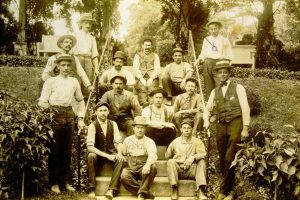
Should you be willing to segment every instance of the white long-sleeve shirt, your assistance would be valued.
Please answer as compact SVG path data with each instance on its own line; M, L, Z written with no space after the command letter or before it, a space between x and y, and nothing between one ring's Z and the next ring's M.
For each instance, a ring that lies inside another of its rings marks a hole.
M243 125L248 125L249 127L250 121L250 109L245 89L242 85L238 84L237 83L236 91L238 98L239 103L242 111L242 115ZM210 118L214 103L215 95L215 89L213 89L210 95L206 106L204 110L203 116L203 120L207 120ZM230 84L230 80L227 80L227 85L222 87L221 89L224 97L226 93L229 85Z
M203 60L206 58L217 59L227 59L232 60L233 55L232 54L232 48L230 43L228 39L220 35L216 36L218 37L208 36L205 38L204 38L201 52L199 56L200 59Z
M98 53L96 41L94 36L93 36L89 33L87 33L81 30L78 30L80 31L74 33L74 35L77 40L77 42L73 49L74 55L81 55L90 56L91 58L92 59L99 56L99 53Z

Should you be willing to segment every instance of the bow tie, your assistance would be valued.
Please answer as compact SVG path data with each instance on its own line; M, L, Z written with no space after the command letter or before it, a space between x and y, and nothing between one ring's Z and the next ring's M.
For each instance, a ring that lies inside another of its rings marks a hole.
M220 84L221 87L226 86L227 86L227 81L221 81Z

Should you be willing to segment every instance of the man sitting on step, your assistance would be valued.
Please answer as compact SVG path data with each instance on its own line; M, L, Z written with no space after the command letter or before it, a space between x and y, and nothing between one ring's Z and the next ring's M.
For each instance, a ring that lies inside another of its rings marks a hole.
M191 119L195 122L194 125L192 133L193 136L196 136L198 131L202 130L202 119L203 103L202 103L200 94L197 94L196 92L198 84L196 79L192 78L188 78L187 80L186 78L186 83L185 88L186 92L177 96L176 98L173 106L175 114L174 117L174 121L177 128L178 128L179 130L182 119L186 118L190 118Z
M124 141L122 146L122 150L123 154L127 157L127 161L128 167L124 168L121 177L121 182L125 187L128 191L135 195L137 195L139 200L148 199L154 199L154 195L148 191L151 186L157 173L155 163L157 159L157 151L155 143L151 138L145 136L146 127L148 125L145 118L141 116L134 117L133 127L134 135L128 136Z
M114 166L111 180L109 186L108 190L105 195L107 199L112 199L116 193L118 189L120 177L123 167L123 162L125 158L122 154L121 149L122 143L121 145L122 138L119 132L116 122L112 121L108 119L109 109L109 105L106 103L101 101L95 106L97 119L89 125L88 130L86 142L87 142L88 156L88 163L87 161L88 170L89 197L95 197L95 192L96 176L99 171L105 162L109 161L114 162Z
M167 164L167 169L169 182L172 187L172 191L171 200L178 200L178 178L187 179L196 179L197 196L199 200L207 199L203 192L203 189L206 185L206 164L204 159L206 155L205 147L202 141L198 138L192 136L193 122L191 119L185 118L181 123L181 131L182 135L174 140L169 146L165 154L166 159L168 159Z
M142 110L142 115L146 118L148 125L146 129L146 135L155 141L156 145L169 145L174 138L175 140L176 134L176 128L174 124L172 122L174 115L173 109L169 106L164 105L164 101L167 96L167 95L166 91L160 88L154 90L150 93L150 97L152 97L153 103Z

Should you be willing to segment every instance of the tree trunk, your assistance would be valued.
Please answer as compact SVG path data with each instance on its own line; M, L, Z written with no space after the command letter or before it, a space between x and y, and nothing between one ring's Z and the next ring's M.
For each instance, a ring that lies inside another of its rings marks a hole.
M274 33L274 25L273 8L273 4L275 0L264 0L262 1L264 8L263 13L259 16L258 21L257 37L256 50L256 67L259 68L274 67L278 67L280 63L279 62L277 58L278 53L277 42Z

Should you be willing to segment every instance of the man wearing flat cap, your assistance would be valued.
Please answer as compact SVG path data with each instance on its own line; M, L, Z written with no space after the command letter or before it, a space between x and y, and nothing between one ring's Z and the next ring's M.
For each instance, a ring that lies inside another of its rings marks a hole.
M145 136L146 127L148 125L145 118L141 116L134 117L133 125L134 135L128 136L124 141L122 147L122 151L123 155L127 157L127 167L123 169L121 176L121 182L128 191L137 196L139 200L148 199L154 199L154 195L149 191L156 175L157 171L155 163L157 159L157 151L155 143L151 138Z
M186 92L177 96L175 99L174 105L173 106L175 114L174 115L174 121L177 128L179 129L180 127L181 122L184 118L188 118L194 121L194 125L192 133L196 137L201 130L202 128L202 122L203 104L200 94L196 93L198 85L198 83L196 79L192 78L187 78L185 88Z
M206 185L206 164L204 159L206 155L206 152L204 144L199 138L192 136L193 122L191 119L185 118L181 123L180 127L182 135L174 140L169 146L165 154L166 159L168 159L167 164L167 169L169 182L172 188L171 200L178 200L178 178L188 179L192 179L196 180L196 194L199 200L207 199L203 192L204 188Z
M109 91L108 91L102 96L101 101L106 102L110 107L110 113L109 118L117 122L119 129L123 131L128 135L132 135L132 128L131 126L133 121L133 117L141 115L141 106L140 106L136 97L133 93L127 90L124 90L127 80L125 77L121 76L114 76L110 81L113 87L113 89Z
M91 13L83 13L80 17L79 22L78 20L79 31L74 33L74 35L77 40L77 42L73 49L74 55L76 55L78 58L90 81L91 82L93 82L94 76L94 74L99 74L98 57L99 56L97 48L97 44L94 36L91 35L91 31L94 20ZM89 94L84 89L83 93L86 95Z
M74 98L78 103L78 128L83 129L85 125L83 120L85 113L85 109L84 98L81 92L79 83L77 79L69 76L73 59L72 55L64 54L60 54L55 61L59 69L59 75L57 76L48 78L44 83L41 95L39 99L38 105L43 108L48 108L50 107L56 111L53 117L53 120L51 126L54 133L53 136L53 140L50 146L49 165L48 163L49 171L49 181L51 185L51 191L57 193L61 193L60 187L64 187L67 191L75 191L75 189L69 184L71 180L71 175L70 170L72 150L72 141L75 123L75 116L71 105Z
M87 164L88 172L88 187L89 195L87 196L94 198L95 196L95 192L96 176L103 166L105 162L113 162L114 164L112 176L109 186L108 190L105 195L107 199L112 199L116 194L118 190L119 186L120 177L123 167L123 163L125 159L123 155L121 150L122 144L121 145L122 139L117 124L113 121L108 119L109 111L109 105L106 103L101 101L95 105L96 120L89 125L88 129L86 142L87 146L88 154L88 160Z
M142 48L142 52L139 52L135 54L133 61L133 68L136 80L135 91L138 97L139 102L142 106L145 104L149 103L148 98L149 92L159 87L160 60L158 55L156 53L152 52L152 49L154 45L154 40L152 37L146 36L141 39Z
M135 84L135 79L131 72L123 68L123 67L125 60L125 56L124 52L120 51L118 51L114 54L113 61L113 67L110 68L103 72L100 78L99 83L99 93L100 97L107 91L112 89L112 85L110 84L110 80L115 76L122 76L126 78L127 82L126 86L126 90L133 91L133 88Z
M218 150L219 152L220 166L223 177L223 181L220 188L220 192L217 198L219 200L230 200L234 199L234 191L232 190L235 177L235 168L230 166L235 157L235 155L239 149L239 143L248 136L248 129L250 122L250 110L245 89L243 86L234 82L229 79L232 68L228 60L226 60L216 62L216 68L217 74L221 81L219 86L212 90L207 104L204 110L203 117L205 129L209 127L210 121L209 121L214 105L217 118L217 123L216 138Z
M176 96L184 92L185 87L186 83L186 79L192 77L193 73L193 69L191 65L187 62L183 62L183 50L180 48L176 48L174 49L173 50L173 56L174 62L171 63L166 66L162 78L162 83L163 87L166 91L168 93L168 97L171 98L172 96Z
M64 35L58 38L57 45L61 50L62 51L55 55L50 57L47 62L45 69L43 70L42 77L43 81L45 81L49 78L55 76L59 74L59 72L56 64L55 61L59 55L63 54L67 54L71 55L70 52L72 48L73 48L77 41L75 37L71 35ZM73 58L72 64L70 69L70 73L69 76L76 77L80 84L82 82L84 87L88 88L89 91L93 91L93 87L92 87L88 77L87 76L78 59L76 56L72 56Z
M165 99L167 96L167 92L160 88L159 89L153 90L150 94L153 103L146 107L142 110L142 115L146 118L148 125L146 129L146 136L147 136L154 140L157 145L168 145L176 136L176 128L174 124L172 123L174 115L174 112L172 108L164 104Z
M215 68L216 62L223 59L232 60L232 48L230 43L228 39L219 34L222 27L222 22L215 20L210 20L207 24L208 31L210 35L204 38L201 52L195 64L203 62L203 73L205 92L207 97L213 89L219 85L219 82Z

